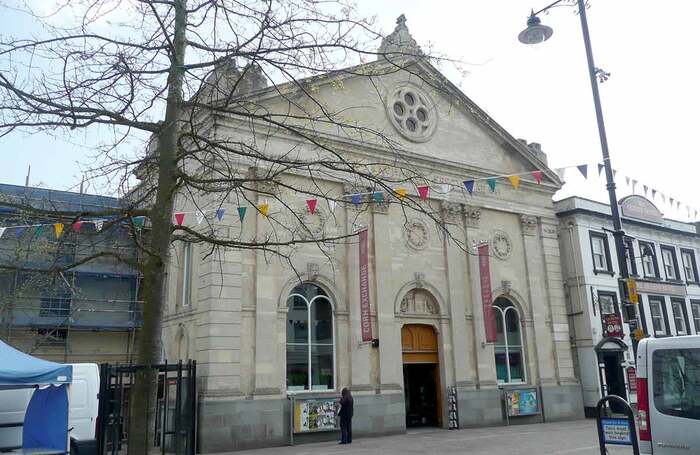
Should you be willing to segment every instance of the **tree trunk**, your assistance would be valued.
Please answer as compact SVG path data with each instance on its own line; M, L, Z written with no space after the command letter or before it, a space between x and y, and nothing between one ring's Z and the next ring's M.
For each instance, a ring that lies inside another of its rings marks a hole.
M161 362L161 337L165 276L172 234L172 216L177 168L176 160L182 103L183 68L186 45L186 0L174 0L175 16L173 46L171 50L171 64L168 76L168 90L165 119L157 138L158 142L156 149L158 164L158 177L155 203L151 210L150 253L143 266L143 323L139 338L138 363L142 365L153 365ZM131 396L128 450L129 454L147 454L151 442L157 395L157 372L151 368L144 368L137 373Z

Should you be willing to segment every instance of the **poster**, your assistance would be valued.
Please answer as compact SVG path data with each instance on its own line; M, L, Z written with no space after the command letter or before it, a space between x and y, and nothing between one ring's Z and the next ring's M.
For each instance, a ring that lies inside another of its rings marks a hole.
M479 269L480 275L480 280L484 318L484 322L486 342L496 342L496 327L495 320L493 316L492 301L492 295L489 258L489 248L488 244L483 244L478 246Z
M622 321L619 314L615 313L609 314L603 314L603 329L605 337L615 337L622 338L624 335Z
M370 342L373 338L370 311L368 272L368 231L365 229L359 233L359 271L361 322L361 333L363 342Z
M603 432L604 442L609 444L628 445L632 445L630 427L630 422L626 419L602 418L600 422Z
M506 391L506 401L507 411L509 416L520 416L535 415L540 413L537 393L537 389L522 389L520 390L510 390Z
M633 367L628 367L627 370L628 381L629 391L632 392L636 392L637 390L636 369Z
M294 429L295 433L299 433L321 431L331 431L338 428L337 422L338 402L336 398L327 398L325 399L312 399L298 400L294 402Z

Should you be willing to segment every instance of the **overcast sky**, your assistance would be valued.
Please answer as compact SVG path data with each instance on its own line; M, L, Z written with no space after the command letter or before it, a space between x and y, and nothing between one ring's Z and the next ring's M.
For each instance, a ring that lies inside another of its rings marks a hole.
M397 16L404 12L411 34L424 48L430 42L434 50L463 62L468 74L464 77L452 68L446 68L446 74L473 100L514 136L541 143L552 168L602 161L579 18L571 7L555 8L541 20L555 30L549 41L534 47L517 42L517 35L524 27L530 9L540 9L551 1L511 0L356 0L360 15L377 15L380 27L386 34L393 30ZM624 176L638 180L637 194L643 194L643 184L658 191L656 202L667 217L687 220L686 204L700 210L698 146L695 139L700 101L699 29L696 24L700 11L700 2L684 0L667 0L662 3L633 0L591 0L588 16L596 65L612 74L600 87L613 167L618 170L618 197L631 193ZM85 161L85 150L50 137L17 137L0 139L0 183L24 184L28 164L32 166L30 184L64 189L76 188L80 180L80 163ZM575 169L567 172L565 188L558 197L575 194L607 202L604 181L594 168L589 169L591 177L585 182ZM29 26L25 18L2 14L0 29L12 31ZM683 202L680 212L661 202L660 193ZM73 141L78 144L86 139L75 136Z

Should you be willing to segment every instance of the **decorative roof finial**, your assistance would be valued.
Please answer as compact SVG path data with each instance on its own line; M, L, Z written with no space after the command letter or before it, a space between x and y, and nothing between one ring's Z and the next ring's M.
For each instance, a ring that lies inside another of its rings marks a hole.
M407 20L403 13L396 20L396 27L392 33L383 38L382 42L378 50L378 59L384 58L393 59L404 57L416 57L424 55L420 47L410 33L406 24Z

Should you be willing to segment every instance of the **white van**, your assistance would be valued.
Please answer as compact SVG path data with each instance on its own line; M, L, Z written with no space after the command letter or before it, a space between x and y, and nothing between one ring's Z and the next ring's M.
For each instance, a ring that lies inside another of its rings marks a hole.
M700 336L683 336L670 338L646 338L639 343L637 354L638 425L641 453L659 455L700 454Z
M99 374L99 368L97 364L82 363L73 365L73 379L69 389L69 428L73 429L69 432L69 436L78 440L94 439L98 412ZM0 448L21 447L22 443L22 426L7 426L24 422L24 415L34 389L23 389L0 390Z

